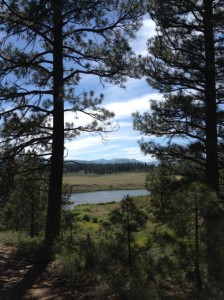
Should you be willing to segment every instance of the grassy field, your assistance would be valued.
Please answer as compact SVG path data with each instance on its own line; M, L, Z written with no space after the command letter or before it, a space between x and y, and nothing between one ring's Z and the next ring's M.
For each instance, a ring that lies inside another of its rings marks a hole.
M74 191L79 192L95 191L104 190L130 189L143 189L145 183L146 173L132 172L134 173L123 173L99 175L95 174L90 174L78 173L68 174L64 175L64 180L63 178L64 183L67 183L73 186Z

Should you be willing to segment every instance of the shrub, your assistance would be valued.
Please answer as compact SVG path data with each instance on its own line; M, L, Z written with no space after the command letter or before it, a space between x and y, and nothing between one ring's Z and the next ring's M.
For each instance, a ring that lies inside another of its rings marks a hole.
M58 255L57 254L56 259L51 268L51 270L52 274L60 279L67 279L70 283L75 281L81 269L80 260L79 256L75 253L66 253L66 252Z
M84 214L83 217L83 221L89 222L91 220L91 216L88 214Z
M24 255L34 255L39 253L42 249L43 241L41 237L32 237L32 238L28 235L22 232L6 231L8 232L2 232L0 235L0 241L4 243L12 244L16 245L18 253Z
M94 223L98 223L98 219L97 216L93 216L92 219L93 224Z

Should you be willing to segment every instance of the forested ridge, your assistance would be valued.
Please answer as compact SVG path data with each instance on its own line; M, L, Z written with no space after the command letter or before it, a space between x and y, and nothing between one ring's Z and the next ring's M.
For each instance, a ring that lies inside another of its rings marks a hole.
M154 164L142 163L141 162L137 163L105 163L101 164L93 163L82 163L73 161L73 162L69 161L64 163L64 173L74 173L78 172L83 171L86 173L103 174L109 174L123 172L149 172L153 171L156 166Z
M0 0L0 162L0 239L3 249L8 249L9 255L1 255L0 298L6 300L18 295L22 299L36 298L45 300L43 291L35 296L35 285L41 282L47 271L47 282L59 284L58 299L126 299L131 300L166 299L197 299L224 300L224 188L223 181L224 121L224 0L139 0L81 1L59 0L52 1ZM80 83L87 76L96 78L103 87L108 83L124 87L128 79L147 79L150 91L157 91L160 97L149 99L149 106L143 111L132 112L133 127L142 137L139 141L140 151L160 162L158 166L143 163L87 164L66 161L68 151L66 142L88 133L97 133L104 140L110 133L118 130L119 126L114 120L114 113L103 107L104 94L96 96L93 90L80 90ZM75 179L78 172L87 177L100 177L102 187L108 175L122 176L127 187L131 172L145 172L145 188L150 192L149 196L133 198L126 195L120 203L114 202L103 204L68 207L70 197L77 185L73 182L73 186L63 182L63 176L70 175ZM152 21L155 26L154 35L148 37L147 52L137 56L133 51L130 43L146 19ZM22 268L11 282L8 278L15 270L14 263ZM67 113L73 115L73 121L67 122ZM82 116L89 120L85 123L81 122ZM16 245L7 247L7 243Z

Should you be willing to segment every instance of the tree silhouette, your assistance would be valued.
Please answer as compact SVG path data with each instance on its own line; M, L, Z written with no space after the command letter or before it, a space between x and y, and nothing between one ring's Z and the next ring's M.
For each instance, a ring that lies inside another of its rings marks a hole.
M223 48L222 28L224 11L222 1L203 0L205 1L198 1L150 1L149 12L157 27L157 35L148 41L149 56L141 59L140 65L150 85L165 95L160 102L152 101L151 106L151 111L142 115L138 113L134 114L134 127L149 136L154 135L159 139L141 142L142 150L146 153L153 154L165 162L187 160L192 171L195 167L204 173L204 179L210 187L219 193L219 169L222 165L221 160L223 132L223 86L222 82L223 70L223 58L222 54ZM161 142L161 137L167 138L166 142Z
M117 84L123 84L131 64L129 63L133 55L127 39L132 38L134 33L139 27L144 10L144 1L71 1L24 1L2 0L1 5L1 11L0 22L3 34L1 45L0 62L1 66L0 74L2 81L0 89L0 97L2 108L1 115L4 121L2 143L10 142L12 151L6 156L22 154L23 149L34 147L41 154L50 156L50 171L48 208L45 243L47 249L51 249L53 242L60 232L60 222L64 143L64 138L73 138L83 132L91 132L95 131L101 133L113 130L113 125L110 120L115 115L101 107L103 96L95 97L93 92L78 92L78 86L82 75L93 75L98 77L101 82L111 82ZM82 112L94 120L84 124L77 121ZM64 116L65 112L74 112L74 122L65 123Z

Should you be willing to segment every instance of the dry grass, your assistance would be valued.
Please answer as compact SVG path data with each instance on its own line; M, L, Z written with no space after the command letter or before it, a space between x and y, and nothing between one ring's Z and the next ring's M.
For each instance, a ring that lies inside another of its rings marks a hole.
M120 203L119 202L115 202L113 203L108 203L104 204L92 205L91 210L91 212L94 216L102 218L103 217L107 216L109 213L110 212L115 209L119 207L120 205Z
M82 192L83 191L109 190L124 189L142 189L144 188L146 173L140 173L134 172L136 173L128 173L106 174L107 175L87 174L79 173L69 174L64 176L64 182L70 184L75 188L76 192L78 191Z

